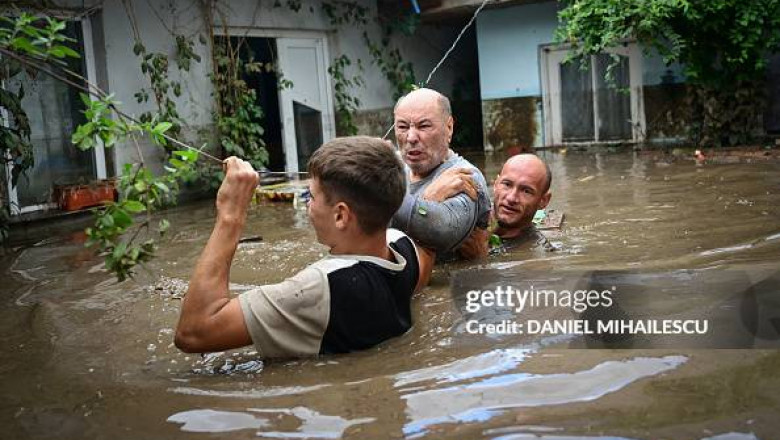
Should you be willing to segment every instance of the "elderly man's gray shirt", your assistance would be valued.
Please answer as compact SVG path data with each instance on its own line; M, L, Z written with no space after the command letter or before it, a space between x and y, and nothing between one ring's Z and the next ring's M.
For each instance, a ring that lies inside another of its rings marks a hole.
M464 241L475 227L487 228L489 222L490 206L487 184L480 170L465 159L450 150L448 159L423 179L409 184L407 193L401 206L392 219L392 227L402 230L424 246L434 249L440 256L453 251ZM425 189L439 174L452 167L462 167L471 169L478 191L478 199L475 201L469 198L464 192L441 203L422 200L422 195Z

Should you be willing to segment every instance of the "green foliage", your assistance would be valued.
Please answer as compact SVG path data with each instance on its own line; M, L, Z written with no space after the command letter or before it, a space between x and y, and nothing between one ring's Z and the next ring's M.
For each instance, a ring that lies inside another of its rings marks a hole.
M49 18L41 19L26 13L22 13L16 18L0 16L0 81L6 82L26 71L33 72L24 65L25 60L47 65L62 65L65 58L78 58L79 54L67 45L74 41L62 33L66 26L65 22ZM33 147L30 140L31 132L28 117L21 104L25 90L21 86L16 94L5 88L0 88L0 109L5 111L8 117L8 124L0 124L0 166L11 165L11 185L15 187L21 174L34 166ZM4 243L7 236L10 205L6 199L5 181L0 186L0 243Z
M148 237L149 233L162 237L169 227L169 222L164 219L159 221L155 230L150 232L152 221L151 212L175 203L180 181L190 180L194 174L198 153L190 150L173 151L166 168L166 173L159 177L154 176L148 169L140 165L126 164L118 180L119 202L108 202L105 207L95 210L95 224L86 230L87 246L95 246L104 257L106 268L115 274L120 282L134 275L135 266L153 259L157 247L155 240ZM134 216L146 213L146 219L136 226ZM130 239L126 238L126 234L132 230L136 231ZM146 230L147 236L141 239L140 232ZM164 132L164 127L158 126L153 129Z
M111 107L116 104L111 95L101 100L92 101L88 95L81 93L80 96L86 108L84 112L87 122L78 126L72 137L72 143L82 150L86 150L98 145L98 142L102 142L104 146L108 148L114 146L118 139L122 138L130 128L121 122L114 121L111 117Z
M141 72L148 77L150 82L150 90L144 88L135 94L136 102L141 103L149 102L150 91L157 107L156 117L150 112L144 112L140 117L141 121L150 122L154 119L168 121L172 124L170 128L170 135L174 137L180 137L183 122L178 112L174 99L181 96L181 83L170 79L170 64L168 56L163 53L147 52L146 48L141 41L136 41L133 50L135 55L141 57ZM175 35L176 48L175 61L178 68L181 72L189 71L192 61L200 62L202 58L194 52L194 42L181 35ZM163 145L169 149L174 148L163 140Z
M369 9L366 7L354 1L323 1L321 5L322 10L328 18L332 26L351 26L360 25L364 26L368 24Z
M357 135L358 129L354 122L354 114L360 106L360 100L350 94L351 89L365 86L365 82L361 76L357 75L350 77L345 71L352 63L349 57L342 55L334 60L328 70L333 80L336 103L337 135L342 136ZM359 72L363 71L362 63L359 59L357 64Z
M385 77L391 85L393 99L396 100L413 89L416 83L414 71L411 62L404 61L398 48L391 48L390 43L390 32L386 33L379 43L376 43L371 40L366 32L363 32L363 39L375 64L378 66Z
M160 122L153 121L139 123L129 122L122 118L118 120L112 119L112 112L119 103L114 100L112 94L100 99L91 100L89 96L83 93L80 95L85 107L84 113L87 120L84 124L78 126L71 139L72 143L82 150L87 150L101 143L107 148L113 147L116 143L132 133L147 133L155 144L161 146L167 145L166 134L173 127L172 123L164 121Z
M60 59L68 57L79 58L79 54L65 44L74 41L61 32L65 30L66 22L47 17L42 19L27 13L21 13L17 18L0 17L0 22L7 24L0 28L0 47L21 54L34 57L41 60Z
M688 82L694 87L690 123L704 131L700 139L718 142L724 133L728 139L746 139L760 121L761 99L755 101L767 63L767 55L778 50L780 46L780 0L721 0L703 1L681 0L651 0L638 2L630 0L571 0L559 14L561 25L557 32L557 41L571 43L574 57L599 53L626 40L636 40L646 48L654 48L662 55L666 63L681 62ZM734 107L743 107L748 110L734 115Z
M244 75L275 71L274 64L255 62L251 57L246 61L240 57L240 45L244 43L239 40L238 47L234 47L230 38L225 38L215 44L215 68L212 78L214 92L218 105L214 116L219 133L220 144L226 156L234 155L249 161L255 168L259 168L268 162L268 155L263 138L264 129L261 123L263 116L262 108L258 105L256 91L250 88L244 79ZM290 81L282 78L280 82L280 88L293 85Z

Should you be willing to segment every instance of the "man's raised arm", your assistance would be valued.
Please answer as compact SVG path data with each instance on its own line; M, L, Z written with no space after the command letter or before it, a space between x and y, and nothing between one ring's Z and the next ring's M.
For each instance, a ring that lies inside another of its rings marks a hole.
M252 341L246 326L238 299L229 297L229 277L231 265L246 218L248 207L258 182L258 176L250 164L235 157L225 160L226 168L226 175L217 195L217 217L213 231L197 263L189 284L188 291L183 302L175 337L175 346L186 352L203 352L218 351L250 345Z

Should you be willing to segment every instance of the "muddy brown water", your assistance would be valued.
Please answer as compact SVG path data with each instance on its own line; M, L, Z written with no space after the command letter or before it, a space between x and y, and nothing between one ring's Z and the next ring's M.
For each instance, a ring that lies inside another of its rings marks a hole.
M714 271L733 269L756 275L780 267L780 165L776 162L696 165L693 161L651 158L632 153L544 153L554 172L552 207L566 213L563 229L550 235L560 250L519 249L478 264L455 263L436 267L431 285L413 300L415 326L409 333L365 352L292 361L258 361L249 349L203 356L182 354L171 344L182 292L195 260L209 235L214 213L212 200L182 206L168 212L174 230L156 260L137 280L116 284L93 255L83 249L79 230L64 225L4 254L2 261L2 327L0 425L4 439L392 438L601 439L776 439L780 433L780 351L772 349L726 350L693 348L635 349L574 349L565 340L549 343L533 338L464 335L459 326L462 316L453 301L449 281L457 271L496 268L518 276L524 271L611 270L648 270L684 284L687 270ZM266 204L252 210L246 234L261 234L264 240L240 246L233 266L230 289L238 293L250 285L277 282L323 256L326 250L317 243L304 213L284 204ZM475 158L491 181L504 158L497 155ZM661 295L657 301L674 309L676 300Z

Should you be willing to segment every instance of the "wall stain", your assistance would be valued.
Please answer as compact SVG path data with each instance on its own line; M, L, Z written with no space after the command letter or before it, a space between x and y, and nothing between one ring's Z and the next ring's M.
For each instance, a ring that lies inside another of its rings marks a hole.
M510 154L516 154L536 151L535 147L542 146L540 116L541 97L518 97L490 100L483 100L482 106L484 137L484 142L486 151L504 150Z

